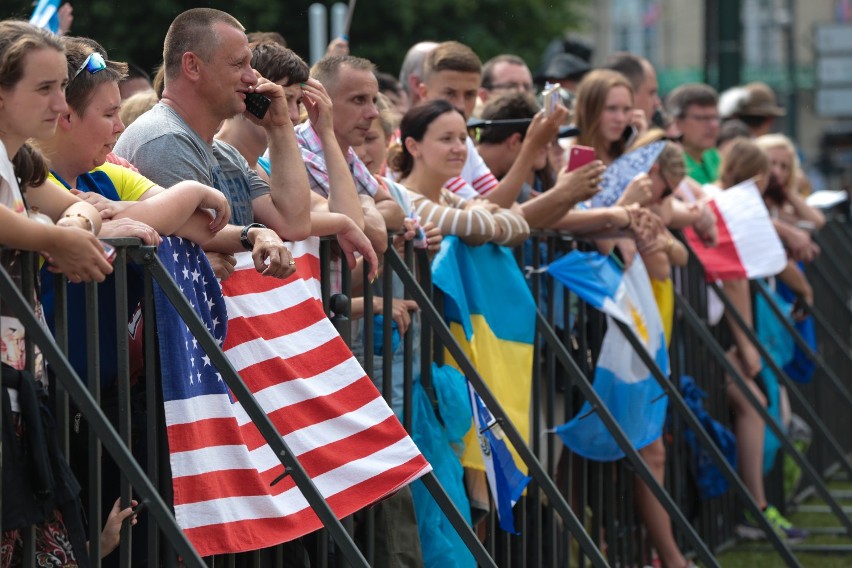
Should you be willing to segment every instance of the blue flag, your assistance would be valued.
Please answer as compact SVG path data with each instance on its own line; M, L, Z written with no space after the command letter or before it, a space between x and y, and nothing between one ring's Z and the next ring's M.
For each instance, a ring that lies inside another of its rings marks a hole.
M669 363L663 327L646 269L638 254L629 269L624 273L608 259L597 253L573 252L550 265L548 271L589 304L630 327L663 372L669 374ZM641 449L662 436L668 400L662 389L618 327L610 319L595 371L593 387L635 448ZM586 458L601 461L613 461L624 457L624 453L587 401L574 419L556 429L558 435L571 450Z
M502 429L471 384L468 383L470 398L476 431L491 493L497 508L499 525L502 530L514 534L519 534L515 528L513 513L513 508L523 493L531 478L523 474L517 467L507 445L503 439L504 435Z
M229 394L229 390L208 357L159 286L155 284L155 304L157 312L157 326L162 372L162 387L165 404L190 399L200 400L205 395ZM227 313L221 288L205 255L197 244L179 237L165 237L159 247L158 254L162 263L213 336L221 344L224 340L227 327Z
M60 0L39 0L30 18L29 23L41 28L45 29L55 34L58 33L59 25L58 11L60 6Z

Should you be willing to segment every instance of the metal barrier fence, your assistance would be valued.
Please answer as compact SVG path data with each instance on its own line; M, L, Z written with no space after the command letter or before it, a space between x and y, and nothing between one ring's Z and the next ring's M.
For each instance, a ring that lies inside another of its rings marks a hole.
M533 272L530 284L539 303L532 405L533 420L528 450L510 423L502 426L529 466L534 480L515 508L520 536L508 535L497 529L496 514L486 518L484 547L460 518L433 475L423 480L481 565L552 567L651 563L650 548L634 504L634 483L637 476L651 483L650 471L635 451L622 445L628 458L608 465L583 459L566 449L551 431L575 415L584 400L596 403L590 384L605 324L604 317L548 277ZM176 525L169 509L171 485L165 441L154 326L146 326L145 378L131 390L127 373L127 292L118 285L116 294L119 376L113 420L118 436L97 407L100 402L97 317L88 317L88 393L62 354L68 345L65 281L56 279L56 344L39 328L33 318L21 317L57 375L56 413L62 447L70 454L76 423L69 407L69 398L89 424L87 474L84 483L89 519L103 518L102 442L121 470L118 486L123 503L129 503L131 488L148 503L155 524L123 529L121 547L104 565L178 565L176 549L186 564L198 559ZM848 532L852 525L821 481L841 466L849 472L847 456L852 444L846 437L831 440L831 433L848 431L851 418L846 397L827 392L829 382L843 394L842 370L849 369L852 285L847 265L837 259L851 236L847 225L835 221L821 234L822 257L807 270L815 289L820 364L812 384L805 386L793 409L823 420L826 434L816 436L805 459L796 457L809 479L804 480L824 498ZM683 437L684 425L697 425L666 376L656 373L668 394L672 416L664 434L667 456L665 491L649 485L669 512L679 544L709 566L716 564L712 553L730 544L743 507L756 508L715 447L706 446L737 490L707 502L698 499ZM421 306L419 346L413 334L403 335L404 367L403 424L411 432L411 387L417 373L429 393L431 361L441 361L447 348L499 420L503 414L482 380L463 355L441 319L441 296L433 292L428 259L408 247L401 257L390 247L384 258L383 291L399 286ZM366 537L353 544L354 521L338 522L287 448L258 407L253 417L328 528L299 546L290 544L263 551L207 559L207 565L240 566L285 566L285 558L307 551L317 565L373 565L375 549L373 509L363 519ZM729 423L729 412L723 386L725 365L712 348L720 333L705 327L707 289L700 264L692 257L689 266L674 275L679 297L671 350L672 381L687 373L710 395L704 405L720 422ZM250 408L254 400L176 287L172 287L153 250L126 239L117 242L116 281L126 280L126 258L143 267L145 320L153 323L152 282L156 279L206 349L241 402ZM343 269L343 294L330 295L329 242L323 241L322 286L326 310L346 341L351 342L351 275ZM535 268L578 246L571 238L554 232L536 234L521 263ZM364 276L363 352L373 353L372 288ZM768 536L787 566L799 565L789 547L773 533ZM1 298L24 306L4 271L0 271ZM382 392L389 402L392 397L390 351L385 349ZM98 285L85 285L87 313L97 315ZM599 403L595 409L619 441L626 442ZM92 557L97 558L100 523L91 523ZM132 442L142 437L148 443L142 455L131 456ZM385 345L391 345L391 318L387 317L382 332ZM383 294L383 313L391 313L392 294ZM414 369L414 347L421 349L421 367ZM373 357L365 357L365 370L373 376ZM141 405L146 411L140 423L133 412ZM710 441L699 427L697 433L705 445Z

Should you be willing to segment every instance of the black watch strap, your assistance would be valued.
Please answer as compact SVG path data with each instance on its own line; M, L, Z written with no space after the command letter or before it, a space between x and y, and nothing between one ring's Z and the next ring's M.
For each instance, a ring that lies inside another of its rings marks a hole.
M245 226L242 230L240 237L240 241L242 245L246 250L251 251L253 250L253 244L249 241L248 237L248 233L250 229L255 228L259 228L264 229L268 228L264 225L259 223L252 223Z

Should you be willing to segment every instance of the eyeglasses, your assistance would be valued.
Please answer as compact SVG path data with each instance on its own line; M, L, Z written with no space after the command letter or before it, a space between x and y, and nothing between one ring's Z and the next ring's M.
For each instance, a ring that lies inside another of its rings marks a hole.
M513 90L523 92L532 92L533 88L533 85L528 83L506 82L504 83L493 84L489 90Z
M77 70L71 79L72 82L85 68L90 74L94 74L107 68L107 66L105 61L99 52L92 52L84 61L82 65Z
M468 121L467 125L468 135L478 144L480 131L489 127L510 129L519 131L521 127L527 126L532 122L532 118L508 119L502 119L486 120L473 118Z
M697 122L707 123L714 122L720 122L720 115L686 115L685 118L693 120Z

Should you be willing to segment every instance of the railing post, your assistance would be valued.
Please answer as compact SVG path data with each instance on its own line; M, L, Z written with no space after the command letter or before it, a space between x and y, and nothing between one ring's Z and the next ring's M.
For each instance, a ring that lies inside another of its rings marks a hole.
M90 428L99 433L111 454L143 496L149 500L150 512L155 515L186 564L199 568L203 567L203 563L184 535L178 528L173 518L156 491L122 443L119 437L81 381L75 374L68 361L58 348L52 338L39 321L5 270L0 269L0 296L12 303L12 308L16 316L24 326L30 342L39 346L46 360L53 366L57 379L62 381L73 400L87 418ZM90 556L94 556L94 552L90 548ZM92 525L99 526L99 520Z
M288 446L226 356L178 287L171 278L157 256L150 252L141 254L134 250L131 254L134 259L151 271L166 297L188 327L221 375L224 382L240 402L246 412L281 463L290 474L308 503L333 537L339 549L354 566L368 566L366 561L336 516L294 454L290 451Z
M507 416L476 370L465 357L464 352L454 338L436 309L422 309L421 314L424 319L429 319L432 327L439 335L444 345L449 351L495 418L501 422L505 434L529 469L532 476L543 487L552 504L559 509L560 514L572 533L576 536L582 549L597 567L606 566L606 561L553 483L544 471L540 463L532 453L519 433ZM423 307L428 305L428 299L395 250L390 248L388 258L393 269L400 277L406 287L410 289L414 299Z

